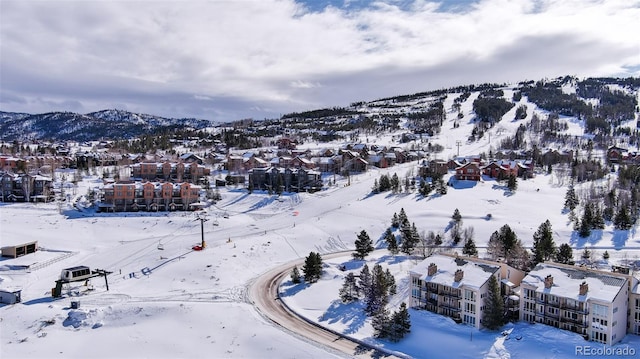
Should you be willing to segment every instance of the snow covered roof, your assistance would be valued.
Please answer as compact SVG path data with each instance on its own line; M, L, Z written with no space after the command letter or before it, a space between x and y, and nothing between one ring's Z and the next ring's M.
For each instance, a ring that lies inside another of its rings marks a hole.
M627 285L628 279L624 276L570 266L565 266L549 263L540 263L523 279L522 283L531 286L536 287L536 292L541 292L567 298L583 301L590 299L603 300L601 301L612 302L620 291ZM580 295L579 291L580 286L584 281L588 286L588 292L584 295ZM554 280L550 288L545 288L545 278L550 275Z
M465 287L479 288L488 280L491 275L500 270L499 264L493 265L481 262L474 262L472 258L447 256L443 255L432 255L414 267L410 272L418 275L426 282L441 284L456 288ZM428 268L432 263L436 265L437 269L434 275L428 276ZM463 270L463 276L461 281L455 282L455 274L457 270Z

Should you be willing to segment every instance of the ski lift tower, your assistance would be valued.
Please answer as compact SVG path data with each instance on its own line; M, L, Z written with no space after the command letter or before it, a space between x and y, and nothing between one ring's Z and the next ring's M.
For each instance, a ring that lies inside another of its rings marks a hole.
M204 237L204 222L208 221L209 220L206 216L206 212L202 211L198 211L196 216L196 220L199 220L201 224L201 248L204 249L206 245Z

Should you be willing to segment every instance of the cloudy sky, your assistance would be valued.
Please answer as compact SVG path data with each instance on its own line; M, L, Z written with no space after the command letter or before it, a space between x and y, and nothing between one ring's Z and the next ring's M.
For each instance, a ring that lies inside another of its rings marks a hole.
M247 118L275 118L288 112L347 105L351 103L453 86L491 82L514 82L570 75L581 77L602 76L640 76L640 0L392 0L194 0L81 1L0 0L0 111L39 113L51 111L87 112L115 108L170 117L193 117L223 121Z

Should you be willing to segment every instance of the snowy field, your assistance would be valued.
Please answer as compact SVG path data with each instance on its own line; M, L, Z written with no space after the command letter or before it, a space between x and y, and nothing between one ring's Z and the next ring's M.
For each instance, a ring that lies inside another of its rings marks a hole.
M352 249L357 233L365 229L378 247L393 214L403 209L419 231L444 231L455 208L459 208L465 226L474 226L476 244L483 247L491 233L508 223L525 244L530 246L535 229L548 218L552 224L556 242L609 247L610 263L621 258L637 258L638 250L620 250L619 234L606 229L579 244L571 235L571 227L562 209L566 187L556 185L553 175L539 175L534 179L520 182L514 195L492 180L450 189L448 195L423 198L415 194L369 194L377 171L352 177L352 185L346 188L343 183L320 193L275 196L232 189L222 192L223 200L208 210L209 220L203 226L207 248L199 253L190 249L201 241L200 223L193 213L154 213L101 214L64 207L61 214L54 204L1 204L0 211L1 242L38 240L42 251L16 259L3 259L0 264L1 289L22 290L23 304L0 307L2 331L1 356L5 358L95 357L100 358L176 357L229 358L299 357L320 358L339 355L284 332L261 317L247 300L247 287L251 280L273 266L306 257L310 251L325 253ZM412 310L412 333L400 343L378 342L380 346L418 358L445 357L455 347L456 357L487 358L574 357L576 345L591 345L575 334L543 326L518 323L502 328L512 334L472 329L431 313ZM328 260L322 280L310 286L282 283L283 300L305 317L359 339L372 342L370 320L362 316L357 304L343 305L336 300L345 273L338 270L340 263L359 271L362 262L352 262L349 257ZM61 299L53 299L50 294L61 269L81 264L110 271L108 292L101 278L92 279L93 290L73 286ZM395 309L408 295L408 272L416 262L403 257L393 258L383 249L369 260L390 267L400 288L389 309ZM640 347L638 336L627 336L618 346ZM629 233L623 245L639 247L638 238ZM384 171L408 171L413 164ZM29 271L19 269L26 264L39 269ZM71 301L79 301L79 309L70 309Z
M349 187L343 178L326 191L276 196L260 193L248 194L241 188L222 189L222 200L207 210L209 220L204 223L205 251L190 249L201 242L201 223L193 213L129 213L105 214L83 209L81 199L77 209L70 204L101 180L89 177L80 183L74 200L60 208L54 204L0 204L0 241L3 245L38 240L41 249L38 253L0 261L0 289L22 291L22 304L0 306L0 358L309 358L348 357L286 332L262 317L248 300L247 289L253 280L275 266L305 258L312 251L324 254L353 249L357 233L365 229L378 248L394 213L404 209L419 231L444 232L456 207L462 216L463 227L474 227L474 239L481 252L491 234L507 223L527 247L533 243L533 234L547 218L551 223L556 244L571 243L576 260L585 245L595 251L598 259L606 249L611 256L609 261L599 261L604 268L621 261L640 259L640 240L635 230L620 232L608 227L584 239L573 236L571 221L562 209L569 180L558 171L518 182L518 188L513 194L501 183L491 180L456 183L445 196L408 194L370 194L374 182L380 175L397 173L400 178L417 171L415 162L353 176ZM358 303L346 305L338 302L338 291L346 273L337 269L342 264L357 272L363 263L351 261L348 252L343 258L328 259L322 279L313 285L283 283L280 289L283 301L306 318L351 336L415 358L576 358L576 346L600 347L572 333L544 326L523 323L509 324L497 331L477 330L428 312L411 310L412 331L401 343L373 340L370 320L364 317ZM478 143L456 142L467 138L473 123L465 122L455 129L451 120L446 121L441 134L431 140L446 147L436 158L471 155L493 148L503 137L512 135L520 123L512 120L516 107ZM90 286L65 287L63 298L53 299L50 293L62 269L79 265L110 271L108 292L102 278L93 279ZM398 294L392 298L389 310L394 310L408 297L408 272L417 262L400 256L393 258L383 248L367 259L391 269L398 284ZM627 335L616 347L640 349L640 336ZM392 144L391 136L362 136L361 142ZM568 119L571 134L582 135L580 123ZM472 98L463 105L466 120L470 118ZM454 97L449 95L444 107L449 108ZM536 106L528 103L529 119ZM333 145L307 143L308 147ZM78 309L71 309L71 302L79 303Z

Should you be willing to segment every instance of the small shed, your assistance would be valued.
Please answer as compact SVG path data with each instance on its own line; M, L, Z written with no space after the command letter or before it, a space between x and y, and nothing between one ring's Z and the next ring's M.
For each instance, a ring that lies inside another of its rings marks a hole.
M28 254L35 253L38 249L38 243L39 242L35 241L19 244L7 246L1 248L1 253L3 257L7 257L16 258Z
M21 301L21 290L16 291L12 291L0 290L0 303L7 304L11 304L20 303Z

